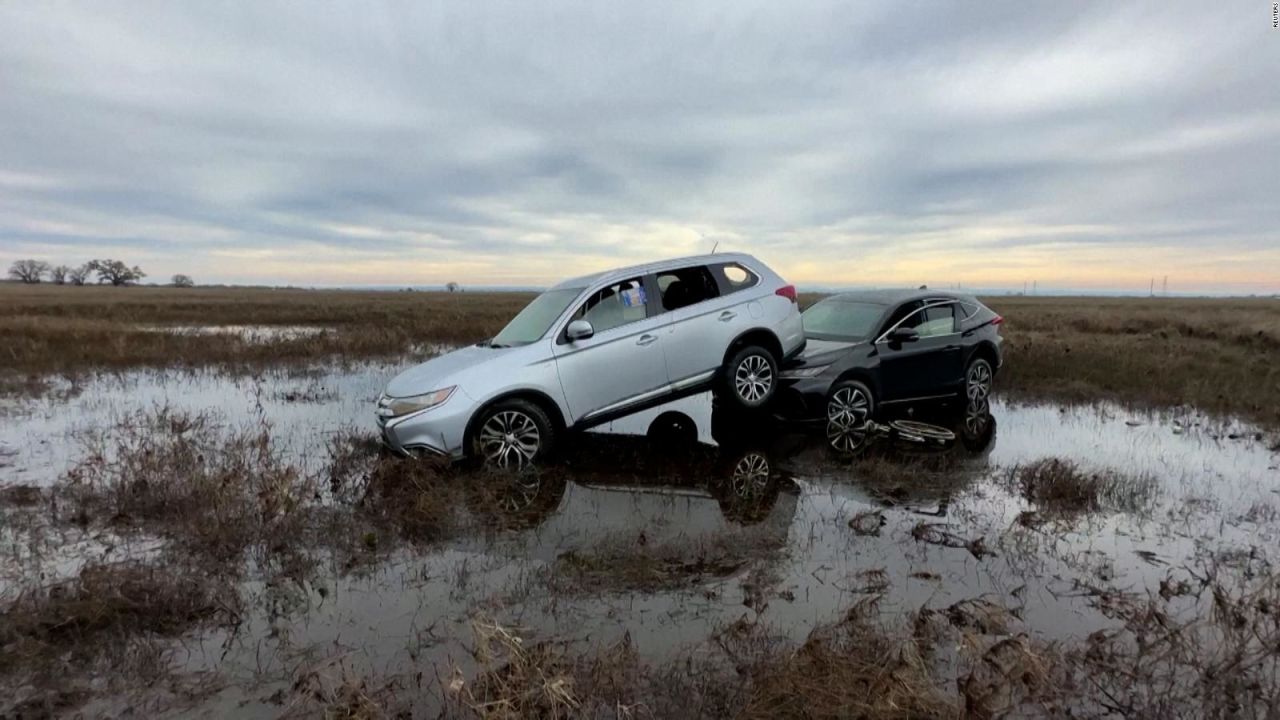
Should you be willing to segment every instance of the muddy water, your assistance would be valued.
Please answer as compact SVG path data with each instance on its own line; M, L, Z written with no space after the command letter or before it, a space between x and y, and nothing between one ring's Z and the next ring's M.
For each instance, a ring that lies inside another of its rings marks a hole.
M175 645L175 662L188 672L216 671L223 689L198 703L200 713L273 717L301 668L332 674L425 677L426 697L439 696L435 678L471 670L469 621L488 617L530 638L567 640L587 651L629 636L644 659L659 663L689 650L723 626L746 616L798 642L817 624L834 620L861 599L878 594L883 610L903 613L985 597L1016 611L1021 626L1040 639L1072 641L1116 623L1098 608L1089 588L1107 585L1145 594L1215 557L1274 563L1280 547L1280 458L1257 429L1187 413L1154 417L1107 405L1082 407L994 402L987 413L919 416L952 427L960 439L938 449L884 437L852 456L831 450L824 429L734 418L701 395L612 424L574 444L558 471L531 483L500 529L458 537L431 548L401 549L376 566L347 571L334 562L314 578L294 586L246 582L246 620L233 636L219 631ZM138 373L92 381L59 399L4 401L0 430L0 484L51 484L79 455L83 441L133 411L156 406L213 411L235 423L268 422L299 464L321 463L328 435L349 428L372 429L371 403L396 366L366 363L341 371L283 372L245 379L202 373ZM1070 458L1085 467L1152 479L1151 500L1122 512L1106 508L1054 524L1026 527L1018 519L1032 507L1008 478L1013 469L1046 457ZM619 558L664 547L685 563L658 587L621 577L578 589L556 582L565 558L601 552L605 547ZM692 423L694 443L646 439L659 416ZM922 458L931 469L887 485L869 474L884 460L913 469ZM954 547L919 539L921 524L955 539ZM850 520L881 512L883 525L857 533ZM1189 599L1173 603L1187 613L1198 611ZM87 709L112 709L109 698ZM701 563L709 554L729 561Z

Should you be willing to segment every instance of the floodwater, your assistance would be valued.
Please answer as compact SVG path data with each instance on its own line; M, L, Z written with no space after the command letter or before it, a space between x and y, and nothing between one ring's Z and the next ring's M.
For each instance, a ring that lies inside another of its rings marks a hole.
M937 447L894 437L858 438L856 453L839 453L830 446L827 429L734 415L703 394L619 421L574 441L555 470L527 480L521 500L507 509L518 521L391 553L378 565L350 571L336 562L308 582L290 588L245 579L246 617L235 633L212 631L174 643L173 660L185 673L217 673L219 687L192 707L172 706L170 712L275 717L300 666L335 668L359 676L424 676L426 685L472 667L470 621L481 616L517 630L523 638L563 640L584 651L629 638L642 658L655 663L673 659L744 616L798 643L818 624L833 621L861 599L878 595L882 611L904 613L986 597L1014 611L1020 628L1043 640L1073 641L1115 624L1086 589L1104 585L1145 594L1209 561L1274 563L1280 550L1280 457L1263 433L1248 425L1183 412L1153 416L1106 404L1075 407L996 401L985 407L916 410L915 417L951 428L958 439ZM353 429L373 432L373 401L396 365L370 362L339 370L314 369L238 377L208 372L139 372L100 377L42 398L0 400L0 485L50 486L83 455L85 444L132 413L160 406L215 414L234 426L267 423L296 463L316 470L331 435ZM1144 501L1122 509L1104 506L1048 526L1019 523L1035 505L1020 495L1010 473L1050 456L1148 483ZM609 550L615 563L656 548L675 558L669 578L639 583L625 576L571 589L557 583L557 568L573 558ZM887 461L909 469L887 486L878 474ZM1194 599L1174 600L1175 610L1198 612ZM111 698L88 705L90 713L114 707Z

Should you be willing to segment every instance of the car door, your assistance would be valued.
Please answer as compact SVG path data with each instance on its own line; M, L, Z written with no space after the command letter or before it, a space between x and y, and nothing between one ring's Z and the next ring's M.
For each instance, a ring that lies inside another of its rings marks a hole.
M662 308L670 318L663 341L668 375L675 389L682 389L708 382L722 364L724 353L732 339L748 327L751 315L743 305L749 298L750 293L722 294L720 285L707 266L699 265L660 271L654 274Z
M890 325L876 342L877 352L880 356L881 389L884 401L890 402L942 395L953 391L962 373L962 358L960 337L956 330L955 302L933 302L912 310L895 326L917 330L918 338L910 342L892 342L886 336L895 325Z
M574 423L589 422L594 418L662 394L667 390L668 382L663 347L662 329L669 319L661 314L642 276L597 287L558 330L553 348L560 381ZM581 319L592 323L594 333L591 337L570 341L566 336L567 323Z

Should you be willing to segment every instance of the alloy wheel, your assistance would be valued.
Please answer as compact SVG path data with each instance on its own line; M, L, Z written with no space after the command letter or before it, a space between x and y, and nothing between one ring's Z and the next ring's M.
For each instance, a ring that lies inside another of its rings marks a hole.
M856 387L844 387L836 391L828 402L828 420L832 423L847 428L859 427L865 424L869 418L870 410L870 401L865 392Z
M503 410L490 417L481 428L479 435L479 443L482 454L488 462L503 468L522 468L533 460L541 447L541 435L537 424L531 416L516 410Z
M759 354L746 357L739 364L735 372L734 382L736 391L741 399L750 403L757 403L764 399L771 389L773 382L773 370L768 360Z
M735 494L740 497L746 497L767 487L770 470L767 458L762 454L752 451L740 459L734 468L731 480Z
M990 392L992 381L991 368L984 362L976 362L970 367L966 380L966 387L967 397L971 400L983 400L987 398Z

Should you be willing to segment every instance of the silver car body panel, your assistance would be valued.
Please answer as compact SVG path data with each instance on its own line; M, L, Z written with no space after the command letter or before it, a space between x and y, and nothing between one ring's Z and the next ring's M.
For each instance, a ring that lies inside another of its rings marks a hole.
M728 253L663 261L582 276L559 283L552 289L581 288L581 292L565 309L542 338L527 345L496 348L483 345L464 347L403 371L389 382L379 403L378 424L386 444L401 454L417 451L457 458L464 456L467 430L475 413L494 400L514 394L532 394L554 407L565 427L585 426L678 392L686 392L706 385L714 378L731 343L747 331L767 330L777 338L786 357L798 351L805 342L798 305L776 292L788 283L750 255ZM672 311L666 311L572 342L557 342L574 313L592 294L614 283L677 268L737 262L759 277L756 285ZM397 417L385 417L387 398L413 397L448 387L458 388L448 400L438 406Z

